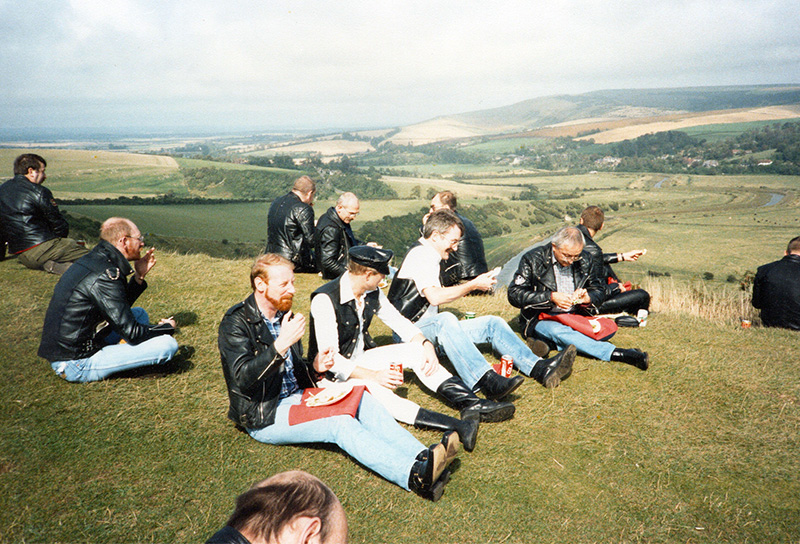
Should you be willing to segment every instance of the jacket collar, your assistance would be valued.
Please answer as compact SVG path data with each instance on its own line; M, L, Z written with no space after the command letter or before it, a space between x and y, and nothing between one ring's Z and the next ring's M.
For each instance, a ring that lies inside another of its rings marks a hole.
M784 256L784 259L787 260L800 263L800 254L790 254Z
M336 211L335 206L331 206L326 212L334 223L341 228L346 228L348 225L341 219Z
M130 275L133 271L133 270L129 262L121 252L116 247L105 240L101 239L95 249L97 251L102 254L115 266L120 269L120 272L125 276Z

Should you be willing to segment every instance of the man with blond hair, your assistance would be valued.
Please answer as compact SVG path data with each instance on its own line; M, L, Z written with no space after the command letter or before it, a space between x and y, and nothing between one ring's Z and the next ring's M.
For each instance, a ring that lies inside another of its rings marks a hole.
M314 245L314 218L313 203L316 192L316 184L309 176L303 176L295 180L291 192L273 201L268 212L268 225L266 253L274 253L282 256L292 262L297 272L316 272L316 267L312 250Z
M142 256L141 251L145 244L140 231L133 222L125 218L111 217L101 225L99 243L86 255L77 260L62 276L56 286L46 314L38 354L49 362L56 374L70 382L87 382L101 380L115 373L140 367L167 363L177 351L178 345L173 336L176 324L172 318L162 319L158 325L151 325L145 310L130 306L148 286L145 277L157 262L152 247Z

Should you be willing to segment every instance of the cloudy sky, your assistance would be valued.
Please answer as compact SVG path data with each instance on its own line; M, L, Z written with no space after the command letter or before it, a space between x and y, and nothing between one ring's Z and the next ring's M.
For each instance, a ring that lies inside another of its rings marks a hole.
M442 115L488 108L553 94L575 94L602 89L786 83L800 83L800 11L796 0L679 0L443 1L117 0L0 0L0 125L6 129L39 126L56 127L209 128L217 130L309 128L355 128L409 124Z

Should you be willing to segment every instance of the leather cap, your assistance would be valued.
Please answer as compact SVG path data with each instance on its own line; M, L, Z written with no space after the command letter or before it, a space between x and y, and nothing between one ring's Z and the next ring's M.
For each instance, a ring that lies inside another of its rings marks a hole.
M349 258L354 262L363 266L374 269L380 273L388 276L390 272L389 263L393 256L392 250L371 247L371 246L362 245L350 248L349 253Z

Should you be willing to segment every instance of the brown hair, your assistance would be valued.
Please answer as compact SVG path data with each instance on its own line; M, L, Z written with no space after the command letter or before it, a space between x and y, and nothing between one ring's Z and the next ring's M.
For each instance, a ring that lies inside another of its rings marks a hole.
M441 203L448 208L454 212L457 208L457 197L452 191L446 190L438 193L437 195Z
M29 153L27 154L23 154L17 157L14 162L14 175L27 175L29 169L31 168L37 171L46 167L46 162L44 158L36 154Z
M251 268L250 279L252 289L255 290L255 284L254 280L259 276L265 283L269 283L269 276L268 269L272 266L286 266L293 270L295 265L287 259L277 254L269 253L258 256Z
M301 176L295 180L292 189L293 191L297 191L301 193L308 193L316 190L316 185L314 181L308 176Z
M443 234L450 230L453 226L457 226L463 235L464 229L463 222L455 213L447 209L440 209L430 214L423 228L423 238L428 239L436 232Z
M589 206L582 211L580 218L584 226L598 232L602 228L604 221L604 212L597 206Z
M787 252L791 254L792 253L800 253L800 236L793 238L789 243L787 247Z
M316 477L301 471L293 471L280 474L256 484L248 491L237 497L235 509L226 524L241 532L245 531L266 541L274 540L288 524L298 517L315 517L321 519L320 538L322 542L326 542L330 528L330 522L337 508L339 501L331 489Z

